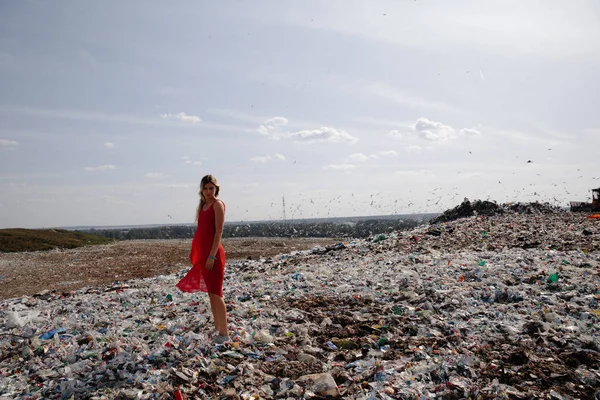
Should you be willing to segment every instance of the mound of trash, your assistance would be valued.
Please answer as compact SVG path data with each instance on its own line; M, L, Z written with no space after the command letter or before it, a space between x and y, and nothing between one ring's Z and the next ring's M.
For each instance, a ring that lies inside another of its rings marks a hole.
M413 230L381 234L258 260L246 260L227 264L224 289L232 341L223 345L213 343L210 305L205 294L182 294L174 288L188 267L175 274L115 283L106 287L90 287L66 294L48 292L0 301L0 399L184 399L205 398L236 399L409 399L432 398L522 399L535 398L568 399L600 397L600 222L572 214L507 214L488 216L480 215L435 226L425 226Z
M472 202L466 198L461 204L452 209L446 210L439 216L431 220L429 224L435 224L452 221L477 215L489 216L500 215L507 213L529 214L542 213L552 213L563 212L559 207L546 203L533 202L529 203L505 203L500 205L495 202L484 200L476 200Z

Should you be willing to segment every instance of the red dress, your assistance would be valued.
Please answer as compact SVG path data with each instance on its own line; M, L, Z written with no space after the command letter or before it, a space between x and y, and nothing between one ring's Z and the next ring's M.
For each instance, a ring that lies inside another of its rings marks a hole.
M211 250L216 229L215 222L215 215L213 207L214 203L206 210L201 209L199 213L197 228L192 242L190 254L190 260L193 266L183 279L182 278L176 286L183 292L197 292L199 291L216 294L222 297L223 293L222 291L224 276L224 268L226 259L225 250L220 243L216 256L213 269L209 270L205 268L205 265Z

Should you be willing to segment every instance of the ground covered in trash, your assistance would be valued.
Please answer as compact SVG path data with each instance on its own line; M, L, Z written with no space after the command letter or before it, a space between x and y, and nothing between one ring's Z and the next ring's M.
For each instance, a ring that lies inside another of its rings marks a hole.
M293 252L266 259L233 261L227 270L224 293L228 308L231 343L212 345L210 308L205 295L180 294L173 287L187 270L105 286L89 287L65 294L53 293L7 299L0 304L3 315L0 319L0 398L170 399L181 393L184 398L238 398L242 399L301 398L398 399L441 398L525 399L530 398L573 399L599 398L600 360L600 221L589 220L584 215L527 207L487 216L476 215L421 227L416 229Z

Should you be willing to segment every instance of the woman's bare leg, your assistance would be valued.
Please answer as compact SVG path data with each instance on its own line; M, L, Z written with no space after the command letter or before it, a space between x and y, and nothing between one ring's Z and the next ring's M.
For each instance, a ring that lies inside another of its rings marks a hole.
M223 297L217 295L209 292L209 297L215 325L215 327L221 336L227 336L227 321L226 306Z
M215 307L213 299L211 294L209 294L209 297L211 310L213 317L213 322L215 326L215 330L217 326L217 320Z

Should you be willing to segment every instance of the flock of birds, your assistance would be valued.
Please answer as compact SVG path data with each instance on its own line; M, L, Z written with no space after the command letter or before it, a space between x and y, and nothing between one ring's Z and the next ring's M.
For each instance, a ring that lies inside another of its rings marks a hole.
M464 197L464 193L460 192L458 187L454 187L449 191L440 186L427 192L427 199L423 202L410 198L414 191L409 190L406 198L398 198L390 200L380 197L381 193L369 194L368 200L358 201L353 193L345 197L341 195L330 198L310 198L305 201L291 202L282 212L282 203L271 202L271 212L268 219L273 220L316 218L327 218L347 216L389 215L437 213L454 207L460 203ZM568 189L564 181L563 195L546 195L540 190L534 190L535 184L531 184L527 187L518 188L507 194L506 198L498 201L503 203L526 202L534 202L549 203L555 206L568 206L570 201L589 201L589 192L575 197ZM479 200L496 201L492 195L483 192L482 196L474 197L470 200ZM558 187L557 183L551 186Z
M286 206L285 202L271 201L270 206L269 220L339 217L353 215L357 216L437 213L456 206L465 196L466 192L461 190L458 186L450 187L439 186L420 194L410 188L402 198L387 199L382 192L360 195L353 193L331 197L310 197L293 201ZM566 207L570 201L590 201L590 188L600 185L600 177L592 177L588 187L581 193L574 193L569 187L571 182L553 183L549 185L534 183L522 184L508 192L500 192L496 190L483 190L475 194L471 200L477 200L497 201L502 203L525 202L534 202L549 203L555 206ZM584 175L579 175L576 179L583 179ZM526 164L531 164L534 160L528 160ZM502 180L498 180L498 184L502 184ZM535 176L542 177L541 173Z
M317 218L329 218L349 216L388 215L438 213L452 208L459 204L466 195L472 200L479 200L496 201L500 203L533 202L549 203L555 206L564 207L568 206L570 201L590 201L590 189L600 185L600 176L590 178L587 186L577 185L586 188L575 194L569 187L573 182L562 181L562 183L541 184L535 183L521 184L510 191L500 191L496 190L489 185L487 189L471 194L457 186L449 187L440 186L423 192L409 188L402 197L392 198L382 192L365 194L351 193L329 197L323 195L319 196L293 199L286 205L284 197L281 201L271 201L266 220L291 220ZM234 205L231 218L240 221L249 221L257 219L251 217L249 208L238 209ZM578 181L586 177L576 174ZM526 164L532 164L533 160L528 160ZM498 179L498 184L502 186L502 181ZM576 169L579 174L582 169ZM167 217L172 220L170 213ZM542 177L539 173L535 176Z

